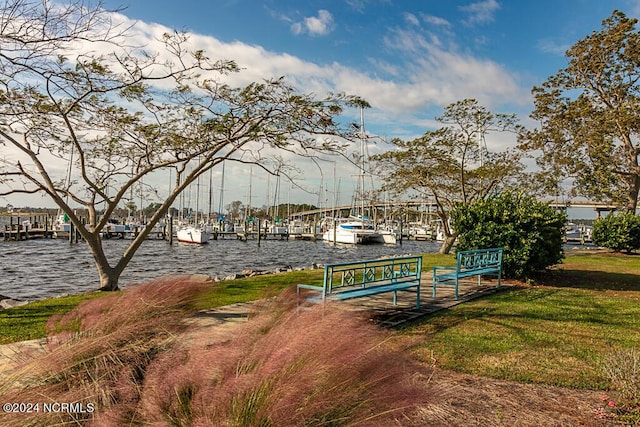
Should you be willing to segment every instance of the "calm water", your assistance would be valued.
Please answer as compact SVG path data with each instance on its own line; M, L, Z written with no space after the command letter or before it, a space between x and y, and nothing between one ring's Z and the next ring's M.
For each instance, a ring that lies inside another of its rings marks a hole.
M384 256L437 252L439 244L432 242L403 241L402 245L335 246L325 242L263 240L259 248L256 241L220 240L201 246L175 243L171 246L165 241L148 240L143 244L121 277L120 286L125 288L128 283L138 283L161 276L198 273L221 277L247 269L268 270L286 266L297 267L308 267L315 263L320 264L372 259ZM0 294L17 299L31 300L95 290L98 286L98 278L92 258L85 243L81 243L70 246L66 240L35 239L21 242L0 241ZM116 259L129 242L125 240L109 240L102 242L110 259Z

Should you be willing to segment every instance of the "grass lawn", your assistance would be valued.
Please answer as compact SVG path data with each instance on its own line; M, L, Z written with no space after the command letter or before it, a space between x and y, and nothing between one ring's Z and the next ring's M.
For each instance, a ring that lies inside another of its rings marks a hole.
M603 361L614 349L640 347L640 256L596 253L570 254L561 265L536 279L536 285L524 285L458 306L425 319L420 323L402 331L420 342L414 348L415 354L424 360L435 358L439 367L495 378L589 389L605 389L609 384L603 373Z
M0 310L0 344L5 344L13 342L41 338L46 336L46 325L48 320L52 315L66 313L83 301L100 296L100 292L93 292L84 294L67 296L36 301L25 305L4 310Z

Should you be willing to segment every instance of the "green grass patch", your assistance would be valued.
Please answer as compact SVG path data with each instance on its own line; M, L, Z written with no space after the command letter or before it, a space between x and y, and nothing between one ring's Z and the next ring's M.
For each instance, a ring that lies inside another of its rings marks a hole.
M231 304L258 300L276 295L286 288L299 283L312 284L322 284L323 278L323 269L309 270L296 271L285 273L277 273L243 278L227 281L223 281L216 283L212 290L203 297L196 305L196 309L205 309L218 307Z
M604 290L640 290L640 255L625 255L618 253L608 252L570 251L562 264L555 266L548 272L533 278L537 281L552 286Z
M77 295L73 295L36 301L25 305L4 310L0 310L0 344L6 344L11 342L42 338L46 335L46 325L49 318L55 314L62 314L66 313L83 301L101 296L101 292L92 292Z

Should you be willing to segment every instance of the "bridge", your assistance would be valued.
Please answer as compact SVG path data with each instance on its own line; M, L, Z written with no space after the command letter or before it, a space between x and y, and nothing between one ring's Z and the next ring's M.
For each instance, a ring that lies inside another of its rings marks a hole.
M416 215L435 215L437 206L434 201L422 200L414 200L410 201L379 201L361 206L346 205L331 207L319 208L295 213L290 215L289 219L301 219L306 221L326 217L343 217L347 216L354 211L364 211L364 214L374 218L378 215L385 212L395 216ZM565 210L572 207L577 208L592 208L597 214L599 218L602 212L608 212L616 210L618 206L608 203L604 203L589 201L572 201L558 202L546 200L551 207L561 210Z

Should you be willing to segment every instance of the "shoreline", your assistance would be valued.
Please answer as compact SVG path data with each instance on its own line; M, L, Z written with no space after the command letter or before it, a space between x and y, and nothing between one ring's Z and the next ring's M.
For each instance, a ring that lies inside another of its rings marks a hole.
M238 272L222 275L211 275L204 273L180 274L164 274L149 278L143 281L132 281L118 289L124 290L130 285L135 285L143 283L163 277L178 276L207 276L214 282L228 281L250 277L299 271L315 270L324 268L325 263L313 263L307 266L295 267L289 264L264 270L258 269L243 269ZM90 290L73 293L62 293L58 295L39 298L26 300L0 294L0 310L16 307L38 301L77 295L98 291L98 288ZM375 258L366 258L369 259L382 259L390 257L415 256L418 254L410 253L385 255ZM418 255L425 255L422 252Z

